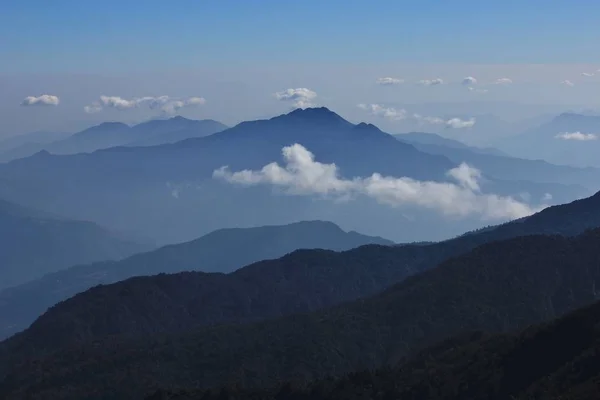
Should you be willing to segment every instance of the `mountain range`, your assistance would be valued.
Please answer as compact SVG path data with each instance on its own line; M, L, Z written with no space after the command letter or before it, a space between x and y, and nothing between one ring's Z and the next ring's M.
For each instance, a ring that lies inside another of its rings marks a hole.
M600 162L597 155L600 150L600 116L592 115L586 115L569 112L558 115L550 121L520 134L506 138L498 142L497 146L510 154L527 158L542 159L553 163L583 167L600 167Z
M189 139L170 144L140 147L115 147L86 154L58 155L42 152L0 166L0 195L11 201L78 219L90 220L118 230L130 230L139 235L146 235L160 245L188 241L225 226L279 225L299 220L329 220L346 228L399 241L441 240L482 225L481 219L477 216L454 219L415 206L383 207L377 200L361 197L342 204L307 196L284 196L264 187L241 188L213 179L213 171L227 165L231 170L260 169L265 165L281 160L282 147L298 143L314 153L318 162L335 164L344 178L370 176L374 173L423 181L449 182L448 171L460 164L446 156L419 151L413 144L405 143L369 124L352 124L326 108L308 108L265 120L247 121L206 137ZM565 175L573 174L578 185L543 180L553 171L541 173L539 182L525 180L523 174L507 173L500 179L482 169L483 176L480 186L482 192L528 199L533 203L556 204L587 196L594 192L594 171L569 170ZM134 129L119 125L125 136ZM171 124L172 119L152 123Z
M104 260L116 260L151 248L150 245L140 244L127 238L123 235L112 232L90 222L73 220L38 211L0 200L0 289L17 285L51 272L76 264L86 263Z
M119 261L105 261L75 266L52 273L26 283L0 291L0 339L3 339L25 328L51 306L93 286L114 283L131 277L188 271L230 273L243 266L262 260L274 259L299 249L326 249L340 251L347 250L366 244L392 245L392 242L382 238L365 236L355 232L345 232L334 224L321 221L305 221L282 226L270 226L250 228L221 229L190 242L168 246L145 253L140 253Z
M66 154L87 153L102 149L120 146L146 146L172 143L194 137L203 137L223 130L228 127L214 120L192 120L179 116L166 119L157 119L130 126L126 124L117 122L106 122L73 134L38 134L20 135L0 143L0 161L6 162L19 158L27 157L44 150L54 154ZM2 146L5 142L11 146Z
M597 328L600 323L600 303L596 302L551 322L540 324L508 334L489 334L482 332L467 333L447 339L422 351L408 361L377 369L357 371L335 379L323 379L306 383L281 382L274 388L254 390L243 389L233 385L207 390L158 390L145 400L213 400L226 398L240 400L260 399L265 400L291 399L302 400L364 399L369 398L448 400L479 399L496 400L512 399L517 400L554 400L558 399L581 400L596 399L598 392L598 383L600 379L600 364L597 359L600 348L600 336Z
M423 348L462 332L476 330L507 332L557 317L598 300L597 286L600 281L599 256L600 228L572 237L532 235L485 244L457 257L449 259L436 268L411 277L379 294L313 313L301 313L247 325L218 325L202 329L170 334L150 334L148 324L144 329L147 334L117 335L105 331L100 339L82 339L79 335L87 331L72 314L65 314L62 320L69 321L67 331L56 332L50 329L52 310L40 319L28 330L4 343L0 351L4 365L0 393L6 399L37 395L52 398L104 398L109 395L114 399L138 397L162 387L182 386L206 388L236 382L243 387L268 387L285 380L303 381L401 362ZM177 324L186 313L161 295L167 292L148 291L143 279L137 279L124 286L117 287L109 297L97 298L99 303L111 299L130 311L121 318L110 314L113 321L140 329L142 320L130 320L131 315L150 302L164 302L162 315L171 315L171 324ZM192 286L189 274L155 277L161 288ZM104 325L107 318L89 309L88 314L94 316L92 328ZM138 299L136 303L123 304L123 299L132 293ZM369 258L371 265L377 265L377 253L373 247ZM201 306L207 298L200 295L193 303ZM71 333L75 341L67 342L61 335ZM148 321L162 316L148 312ZM61 341L65 347L60 350L53 346ZM215 283L205 281L207 287Z

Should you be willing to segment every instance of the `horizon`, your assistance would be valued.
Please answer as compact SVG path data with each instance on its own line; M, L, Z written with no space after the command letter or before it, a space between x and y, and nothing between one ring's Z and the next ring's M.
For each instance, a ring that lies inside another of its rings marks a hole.
M600 36L593 28L593 16L600 6L579 0L572 4L549 4L536 0L488 5L469 0L446 4L433 1L418 2L382 0L372 5L357 1L285 3L270 0L256 8L238 0L230 0L214 3L182 1L175 6L152 0L139 7L134 3L121 4L113 0L92 4L61 0L49 7L41 0L8 4L0 18L0 37L10 38L0 46L0 57L5 61L0 67L0 138L38 131L75 132L108 120L131 124L175 114L194 119L213 119L229 126L282 113L294 106L322 105L335 110L349 120L373 123L392 133L414 130L414 126L455 139L469 139L468 125L459 124L445 131L436 120L466 119L492 115L510 123L570 111L600 111L600 62L592 54ZM474 142L489 140L474 125ZM373 105L392 112L375 112ZM29 27L13 35L21 25ZM544 14L537 12L543 4Z

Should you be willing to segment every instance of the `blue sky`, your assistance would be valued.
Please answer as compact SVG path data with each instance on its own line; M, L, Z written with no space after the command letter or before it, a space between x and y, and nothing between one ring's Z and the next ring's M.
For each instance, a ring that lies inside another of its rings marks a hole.
M293 102L279 101L273 94L291 88L307 88L315 92L314 105L324 105L354 121L367 120L393 132L417 128L358 109L357 104L375 104L429 117L467 117L488 114L516 119L568 109L600 109L600 27L600 1L591 0L557 1L523 0L519 1L457 0L420 1L258 0L120 0L88 1L8 0L0 8L0 137L39 130L75 131L111 119L133 124L158 116L146 106L121 109L106 107L95 113L84 111L100 101L100 96L114 96L129 101L136 98L168 95L176 101L201 97L207 101L198 107L181 108L180 113L190 118L214 118L230 125L246 119L269 117L289 110ZM26 96L57 95L61 104L45 107L21 107ZM385 87L376 84L377 78L392 77L404 80L405 84ZM443 78L444 85L426 86L417 84L420 80ZM478 84L470 90L460 82L469 75L477 78ZM473 128L471 136L479 138L490 133L486 128ZM511 78L511 85L493 85L499 78Z
M27 0L3 2L0 17L0 72L10 72L159 70L166 68L187 68L201 65L238 62L257 64L296 62L457 62L480 63L582 63L598 61L600 2L591 0L563 1L496 1L474 0L402 1L310 0L300 1L266 0L249 1L245 0L101 1Z

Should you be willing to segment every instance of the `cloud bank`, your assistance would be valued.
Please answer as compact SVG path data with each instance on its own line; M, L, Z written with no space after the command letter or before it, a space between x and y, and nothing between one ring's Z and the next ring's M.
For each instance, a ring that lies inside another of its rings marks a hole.
M376 84L385 86L396 85L404 83L404 79L395 78L389 77L382 77L384 78L379 78L376 80Z
M480 171L464 163L448 172L447 176L456 182L419 181L406 177L390 177L375 173L369 177L348 179L340 178L336 164L325 164L315 161L314 155L300 144L283 147L282 152L285 165L281 166L275 162L271 163L256 171L250 170L231 172L226 165L213 172L213 178L244 186L267 185L283 189L287 195L320 195L339 200L346 200L358 195L363 195L374 199L380 203L395 207L405 205L417 206L439 212L445 215L459 217L478 216L484 219L513 219L530 215L536 211L526 204L509 197L481 193L479 183L481 176Z
M567 132L561 133L556 135L555 138L563 140L584 141L598 140L598 135L590 133L583 133L578 131L576 132Z
M21 106L56 106L61 102L58 96L46 94L38 96L28 96L21 102Z
M144 106L152 110L159 110L166 114L172 114L183 108L188 107L205 105L206 101L203 97L192 97L185 99L172 98L166 95L154 97L150 96L127 99L117 96L109 96L101 95L98 101L84 107L85 113L97 113L107 108L111 108L119 110L125 110L137 108Z
M278 100L288 102L293 102L293 108L307 108L315 106L313 102L316 97L317 97L317 93L307 88L291 88L275 93L274 95Z

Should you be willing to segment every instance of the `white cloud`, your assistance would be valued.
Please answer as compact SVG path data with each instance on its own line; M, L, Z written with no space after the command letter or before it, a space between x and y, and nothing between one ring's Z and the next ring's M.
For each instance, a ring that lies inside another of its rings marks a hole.
M459 118L452 118L448 120L445 122L447 128L452 128L456 129L465 128L470 128L474 126L476 122L476 118L471 118L467 120L463 120Z
M391 120L403 120L407 118L406 110L402 109L397 109L390 107L385 107L379 104L358 104L358 107L366 111L368 111L373 115L385 118Z
M568 80L565 80L561 81L561 84L571 87L573 87L575 85L572 81Z
M544 202L551 201L553 198L552 194L548 193L545 193L542 198L543 203Z
M60 102L59 96L45 94L38 96L28 96L22 101L21 106L57 106Z
M97 102L95 102L88 106L84 106L84 111L87 113L96 113L102 111L103 108L101 104Z
M98 101L84 107L84 111L88 113L96 113L101 111L105 108L114 108L120 110L126 110L145 106L152 110L158 109L167 114L172 114L185 107L205 105L206 101L203 97L192 97L185 99L172 98L166 95L153 97L153 96L140 97L131 99L125 99L119 96L106 96L102 95Z
M412 120L422 124L444 125L448 128L471 128L476 122L475 117L468 120L463 120L459 118L453 118L446 120L438 117L428 116L424 116L415 113L411 115L404 109L398 109L391 107L386 107L380 104L366 104L362 103L357 105L360 109L367 111L372 115L385 118L393 121Z
M384 77L382 78L378 78L376 82L377 84L387 86L392 85L396 85L404 83L403 79L394 78L390 77Z
M428 86L432 86L439 85L443 84L443 80L440 78L436 78L434 79L426 79L418 81L417 83L421 85Z
M498 84L503 85L511 84L513 83L512 79L508 78L498 78L495 82L494 80L494 84Z
M464 163L446 173L454 182L419 181L406 177L387 177L376 173L366 178L345 179L340 177L336 164L325 164L315 161L314 155L300 144L283 147L282 152L285 163L283 167L274 161L257 171L247 170L232 172L225 166L213 171L214 179L222 179L230 183L248 186L257 185L270 185L281 188L289 195L320 195L337 199L349 199L357 195L365 195L383 204L393 206L412 205L434 210L446 215L462 217L477 215L484 219L513 219L529 215L536 211L526 204L509 197L481 193L479 186L481 174L478 170Z
M467 86L473 85L477 84L477 79L471 76L467 76L469 77L465 77L462 81L462 85Z
M587 77L592 77L596 74L592 73L583 72L581 75Z
M486 93L489 91L486 89L475 88L473 87L468 87L468 90L475 93L479 93L484 94L482 93Z
M313 100L317 97L317 93L307 88L290 88L283 91L277 92L274 95L278 100L283 101L292 101L295 108L308 108L314 106Z
M596 140L598 139L598 135L590 133L583 133L578 131L576 132L567 132L561 133L556 135L555 138L564 140L587 141Z

